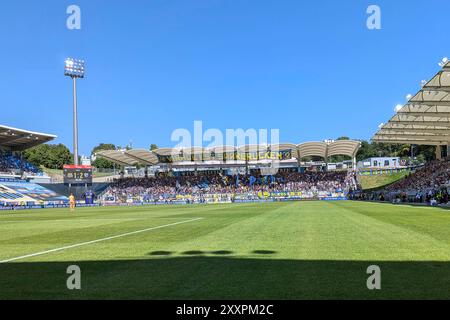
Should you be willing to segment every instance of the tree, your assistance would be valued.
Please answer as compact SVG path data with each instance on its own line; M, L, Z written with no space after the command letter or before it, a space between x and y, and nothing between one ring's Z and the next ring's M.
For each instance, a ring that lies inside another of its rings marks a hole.
M151 144L150 147L151 152L152 151L158 149L158 146L155 144Z
M419 151L418 155L423 155L427 162L436 158L436 146L430 146L422 145L420 146L419 147Z
M356 156L358 161L373 157L402 157L406 158L411 156L411 145L405 144L396 144L380 143L370 142L363 140L361 142L361 146ZM433 160L435 157L435 146L430 146L423 145L419 146L414 146L414 156L419 158L419 156L427 161Z
M68 148L62 144L53 145L49 144L43 144L27 150L23 153L25 159L34 165L38 167L43 166L50 169L62 169L65 164L73 163L73 156Z
M100 157L96 157L96 158L92 163L93 166L97 168L106 169L113 169L115 165L114 164L114 163L104 158Z
M98 157L96 157L95 161L91 164L97 168L107 169L111 169L114 168L114 163L104 158ZM90 153L93 155L98 152L100 151L111 150L115 150L119 149L113 144L107 143L100 143L100 144L93 148L92 152Z
M101 143L92 149L91 155L92 154L94 154L99 151L106 150L117 150L117 148L114 144L106 143Z

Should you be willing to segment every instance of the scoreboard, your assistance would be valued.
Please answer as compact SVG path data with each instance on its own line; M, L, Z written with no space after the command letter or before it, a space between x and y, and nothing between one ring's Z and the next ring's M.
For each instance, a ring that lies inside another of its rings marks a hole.
M73 185L80 184L84 185L87 184L92 184L92 166L78 165L64 165L63 170L64 183Z

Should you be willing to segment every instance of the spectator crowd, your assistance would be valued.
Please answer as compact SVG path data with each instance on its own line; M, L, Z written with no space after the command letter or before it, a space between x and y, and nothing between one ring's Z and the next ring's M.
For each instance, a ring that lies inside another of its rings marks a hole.
M22 173L24 172L30 174L36 174L40 173L40 170L25 160L15 156L11 153L2 151L0 149L0 173L4 173L8 174L15 173Z
M426 166L417 170L413 173L409 175L405 178L391 185L386 188L387 191L411 191L409 190L424 191L430 189L438 188L441 186L446 184L450 179L450 163L448 160L444 161L436 161L429 162Z
M246 194L257 194L263 192L301 192L306 194L315 195L322 193L328 194L347 191L354 182L354 175L347 172L280 172L275 175L264 176L259 174L233 175L227 175L221 172L205 172L199 171L194 173L174 175L169 173L161 173L154 177L138 178L123 178L114 181L104 194L104 198L113 198L119 202L125 202L133 197L145 201L154 201L178 198L186 196L198 198L212 194L232 196Z
M404 178L380 190L366 193L362 192L352 198L364 200L391 201L395 203L403 203L407 202L418 203L425 203L433 205L442 204L447 204L450 199L447 188L450 184L450 161L448 160L437 160L429 162L422 167L415 170Z

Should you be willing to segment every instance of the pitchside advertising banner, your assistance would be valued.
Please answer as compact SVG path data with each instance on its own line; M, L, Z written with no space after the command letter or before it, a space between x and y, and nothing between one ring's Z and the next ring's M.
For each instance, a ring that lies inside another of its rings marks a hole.
M340 191L331 193L329 192L317 192L319 193L297 191L285 192L273 192L261 191L257 193L258 199L282 199L303 200L314 199L331 200L340 199L342 200L347 199L345 193ZM243 195L236 195L237 198L242 197L240 196L248 197L248 193Z
M290 192L274 192L261 191L257 192L251 192L231 195L229 194L205 194L201 197L209 202L231 202L232 197L237 200L259 199L262 200L279 199L302 200L311 200L315 199L326 200L347 200L346 195L343 191L333 192L334 193L326 192L319 192L317 193L296 191ZM192 199L197 198L189 193L185 195L177 195L173 197L179 200L188 199Z

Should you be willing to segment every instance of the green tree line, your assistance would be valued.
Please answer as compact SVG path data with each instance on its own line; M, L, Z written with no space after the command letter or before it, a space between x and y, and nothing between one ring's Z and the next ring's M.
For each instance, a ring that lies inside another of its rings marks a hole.
M62 169L63 165L73 163L73 155L67 147L62 144L43 144L24 151L23 155L26 160L31 163L37 167L43 166L50 169Z

